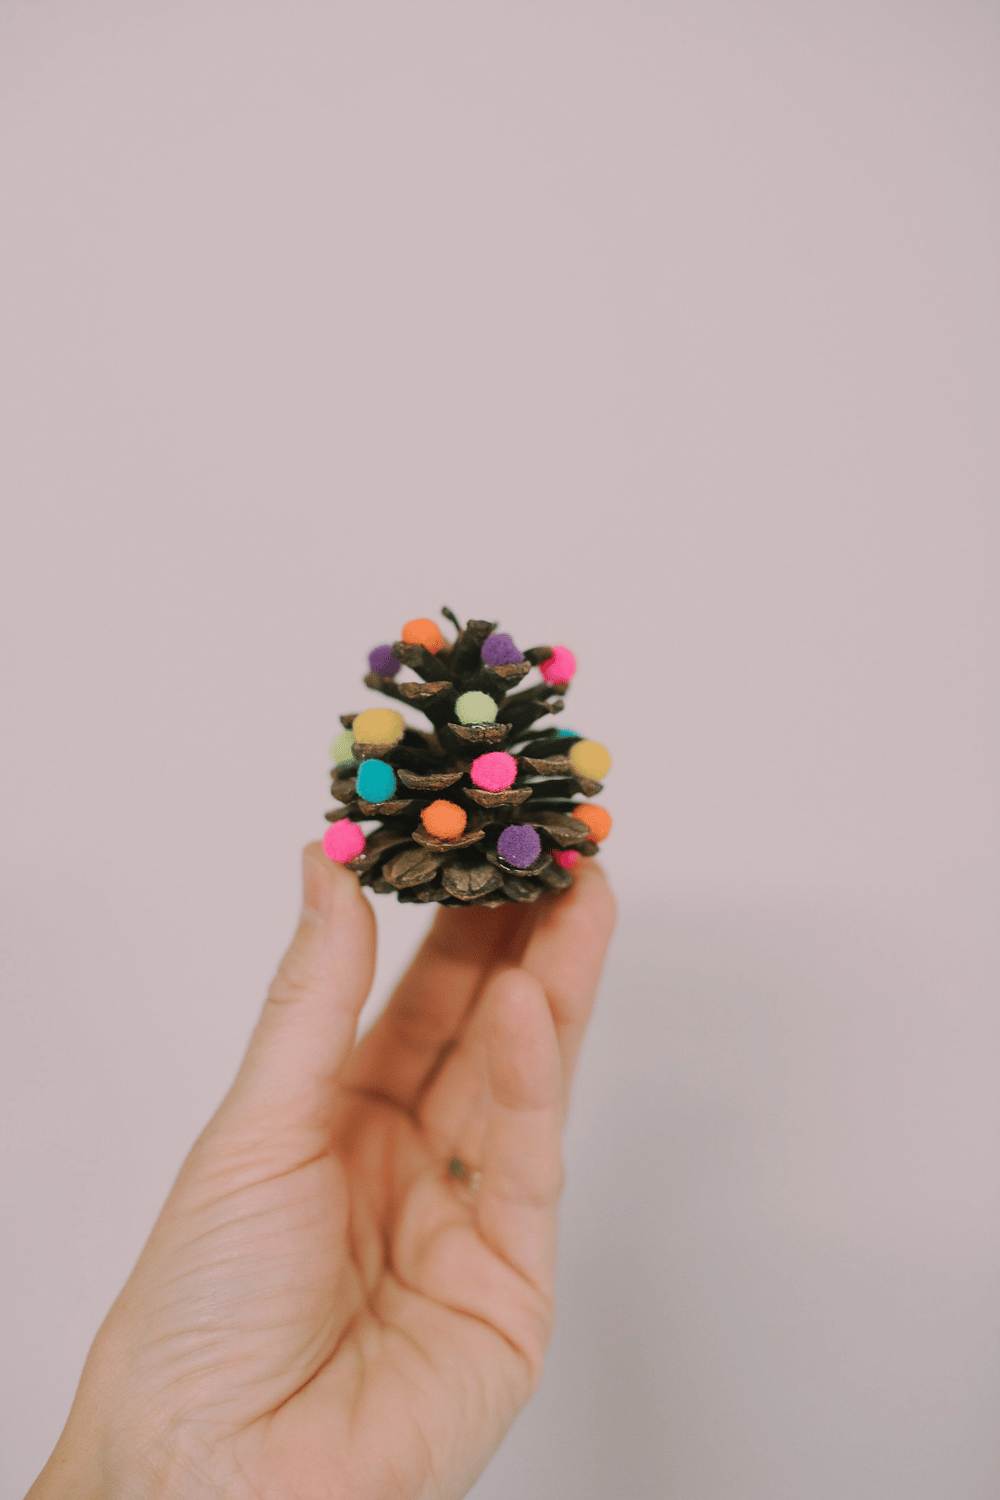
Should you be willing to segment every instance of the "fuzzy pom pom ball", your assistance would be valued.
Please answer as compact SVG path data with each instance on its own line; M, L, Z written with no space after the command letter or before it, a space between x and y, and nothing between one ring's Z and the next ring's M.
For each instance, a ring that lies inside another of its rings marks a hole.
M488 694L478 691L471 691L459 695L455 705L455 711L459 722L464 725L493 723L497 716L497 704Z
M518 763L514 757L503 751L485 753L474 760L470 769L470 777L476 787L491 792L497 792L505 790L513 784L518 772Z
M335 737L330 748L331 757L335 765L353 763L354 734L350 729L345 729Z
M523 654L519 651L508 633L496 632L487 637L481 648L481 659L485 665L493 667L519 663L524 660Z
M402 629L401 638L404 643L414 645L422 645L432 654L439 652L446 644L445 639L435 622L426 618L418 618L407 622Z
M405 725L402 715L394 710L379 708L364 710L355 717L352 727L355 742L359 744L388 745L397 743L403 736Z
M366 759L359 767L356 782L358 796L372 803L380 803L392 797L396 788L396 778L392 768L387 762L377 759Z
M530 825L522 825L512 824L503 830L498 839L497 850L502 860L513 868L524 869L534 864L541 852L541 839L535 828Z
M612 820L610 815L602 806L586 803L573 806L571 816L586 825L590 831L590 836L593 841L598 843L605 839L612 828Z
M331 861L343 864L355 858L364 851L366 843L365 837L358 824L345 820L341 820L329 826L324 834L323 843L324 852Z
M438 799L421 811L421 820L428 834L437 839L452 839L460 837L465 830L467 819L466 812L456 804L445 799Z
M578 668L574 654L565 646L554 646L553 655L540 663L539 669L544 679L550 683L565 683L571 680Z
M611 767L611 755L601 743L587 739L577 741L569 750L569 759L573 770L582 776L599 781Z
M389 645L381 645L374 648L369 654L369 667L372 672L384 677L391 678L395 677L401 668L401 664L393 655Z
M552 857L556 864L565 869L572 869L581 862L582 857L578 850L570 849L563 850L553 850Z

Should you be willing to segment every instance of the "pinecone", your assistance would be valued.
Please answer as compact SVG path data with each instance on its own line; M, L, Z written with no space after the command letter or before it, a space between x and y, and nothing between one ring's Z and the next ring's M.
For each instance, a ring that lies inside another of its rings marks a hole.
M593 856L612 822L604 808L575 799L597 795L611 760L604 746L557 726L533 727L540 720L559 711L577 663L567 647L536 646L522 653L492 622L471 619L464 628L447 607L441 611L458 633L449 643L432 620L408 621L398 642L372 650L365 685L420 711L432 725L430 731L409 726L397 710L378 708L340 717L345 730L333 743L332 793L343 806L329 813L324 848L329 857L359 874L361 883L380 893L396 892L400 901L489 906L534 901L546 891L563 889L572 883L571 868L583 857ZM536 665L543 680L526 688L517 687ZM394 681L403 666L412 669L420 681ZM359 825L371 819L379 825L366 836Z

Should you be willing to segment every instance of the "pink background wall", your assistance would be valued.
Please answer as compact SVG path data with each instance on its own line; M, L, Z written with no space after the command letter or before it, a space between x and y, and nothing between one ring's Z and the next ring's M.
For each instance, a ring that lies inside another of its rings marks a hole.
M475 1490L476 1500L986 1500L999 1492L1000 784L998 505L1000 11L973 1L364 0L204 0L156 6L118 0L0 0L0 482L3 491L5 1012L0 1085L3 1185L0 1494L19 1497L58 1435L88 1342L139 1248L182 1155L226 1086L295 913L298 846L324 827L327 747L340 711L364 705L362 652L440 604L501 620L521 641L566 640L582 664L566 715L616 752L606 798L619 823L606 851L624 914L577 1096L569 1146L561 1315L546 1383ZM425 917L380 901L383 992Z

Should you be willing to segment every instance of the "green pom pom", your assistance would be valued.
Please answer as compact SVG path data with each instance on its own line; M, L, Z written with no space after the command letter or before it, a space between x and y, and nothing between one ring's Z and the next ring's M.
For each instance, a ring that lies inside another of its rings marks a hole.
M350 729L344 729L333 741L330 748L331 758L335 764L353 763L354 736Z
M493 723L497 716L497 705L489 695L479 691L470 691L459 696L456 702L455 709L458 721L464 725L483 724Z

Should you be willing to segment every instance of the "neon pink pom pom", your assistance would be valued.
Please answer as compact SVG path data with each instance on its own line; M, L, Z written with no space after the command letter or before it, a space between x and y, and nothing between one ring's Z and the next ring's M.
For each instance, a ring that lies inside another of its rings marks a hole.
M335 862L343 864L355 858L364 851L366 844L365 836L358 825L347 820L342 820L328 826L323 838L323 849L328 858Z
M571 849L552 851L552 858L559 866L565 869L571 869L581 862L582 855L576 850Z
M545 680L550 683L562 683L570 681L576 672L577 666L575 656L566 646L555 646L553 650L553 655L540 663L540 671Z
M514 757L505 752L498 751L481 755L474 760L470 769L470 775L473 782L480 789L492 792L505 790L512 785L517 776L518 766Z

